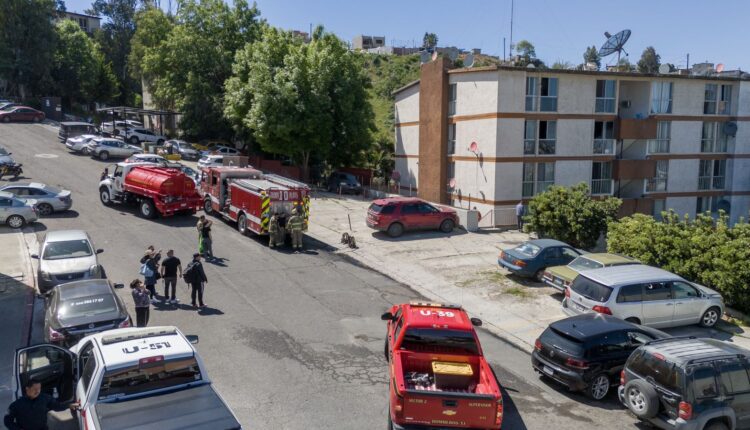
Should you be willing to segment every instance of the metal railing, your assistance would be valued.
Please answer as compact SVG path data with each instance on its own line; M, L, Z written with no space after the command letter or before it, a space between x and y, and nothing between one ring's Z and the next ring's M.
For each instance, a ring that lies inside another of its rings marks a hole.
M613 179L593 179L591 182L591 195L611 195L613 188Z
M713 189L717 190L721 190L725 188L725 176L703 176L698 178L698 190L709 190Z
M557 112L557 102L558 96L540 96L540 111L545 112Z
M615 98L606 98L596 97L595 112L610 113L615 113Z
M614 154L614 139L595 139L593 146L593 154Z

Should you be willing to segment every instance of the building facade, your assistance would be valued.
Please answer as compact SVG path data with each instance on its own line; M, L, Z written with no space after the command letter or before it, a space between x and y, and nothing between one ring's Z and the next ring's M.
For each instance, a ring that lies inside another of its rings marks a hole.
M513 207L520 201L527 201L553 184L569 186L583 182L589 185L593 195L615 195L623 200L621 215L644 213L659 216L663 210L672 209L692 217L698 212L728 211L732 222L748 217L750 206L750 80L741 78L556 70L543 70L502 67L451 69L449 60L441 58L422 66L420 80L395 91L396 170L402 187L416 189L423 199L465 208L476 208L483 214L492 214L494 225L514 223Z
M100 28L100 24L101 18L94 16L72 12L58 12L59 19L69 19L74 21L85 31L90 34L96 30Z
M374 36L358 35L353 38L352 43L352 49L358 50L364 50L376 48L385 47L386 44L384 36Z

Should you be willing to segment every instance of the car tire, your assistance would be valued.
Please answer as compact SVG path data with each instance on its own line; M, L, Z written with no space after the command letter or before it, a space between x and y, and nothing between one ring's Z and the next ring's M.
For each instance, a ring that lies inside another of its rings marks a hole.
M38 123L40 120L40 118L38 117L34 117L32 120L33 123Z
M729 430L729 428L724 422L720 421L715 421L708 424L704 427L704 430Z
M602 400L608 395L611 384L609 377L606 373L599 373L592 378L586 390L586 394L591 398L598 401Z
M131 138L129 140L132 145L137 145L139 144L139 140L137 136L131 136Z
M403 234L404 228L402 224L397 222L395 222L388 227L387 232L387 233L390 237L395 238L400 236Z
M204 200L203 209L205 213L205 214L209 215L213 214L212 202L210 198L207 198Z
M145 199L140 202L139 207L139 211L142 216L147 219L152 219L156 217L156 209L154 204L151 199Z
M247 234L247 219L246 215L243 213L239 215L237 223L237 228L240 233L240 234L245 235Z
M440 224L440 230L444 233L450 233L454 230L455 226L455 224L453 220L447 219Z
M541 283L545 282L543 281L544 273L545 269L539 269L534 275L534 279L539 282Z
M37 206L37 210L40 216L47 216L51 215L54 211L54 209L50 204L46 203L42 203L38 205Z
M99 191L101 203L105 206L110 206L112 205L112 201L111 196L109 190L105 187L101 187Z
M14 215L9 216L6 221L7 225L12 228L17 229L24 227L26 223L25 219L22 216L14 214Z
M98 154L98 158L103 161L107 160L109 158L109 154L108 151L102 151Z
M707 310L702 315L699 323L701 327L710 328L716 325L716 324L721 317L721 310L717 307L712 307Z
M625 403L629 410L637 417L643 419L650 419L657 415L659 407L659 397L653 386L644 380L636 379L628 382L625 386L624 391Z

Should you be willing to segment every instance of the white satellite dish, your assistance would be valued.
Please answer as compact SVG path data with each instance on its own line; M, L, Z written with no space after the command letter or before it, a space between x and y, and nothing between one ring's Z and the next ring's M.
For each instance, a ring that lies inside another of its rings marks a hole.
M535 69L537 67L533 64L531 63L527 65L527 68L531 69Z
M471 53L470 53L466 55L464 59L464 67L469 68L473 66L474 64L474 55Z
M668 74L670 71L670 66L667 64L661 64L658 69L658 72L661 74Z

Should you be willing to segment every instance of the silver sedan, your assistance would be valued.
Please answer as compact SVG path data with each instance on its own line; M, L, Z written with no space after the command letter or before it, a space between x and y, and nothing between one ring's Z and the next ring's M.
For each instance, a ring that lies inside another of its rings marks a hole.
M88 151L87 145L90 141L99 137L99 136L88 134L84 134L76 137L68 138L65 143L67 148L75 152L83 152L85 155Z
M69 210L72 206L71 192L67 190L62 190L40 183L22 183L18 184L10 184L0 187L0 191L4 191L13 194L16 198L24 200L33 199L36 203L36 208L39 215L46 216L56 212Z
M0 191L0 222L5 223L12 228L21 228L28 223L36 221L38 217L34 206L36 202L33 200L23 200L16 198L10 193Z

